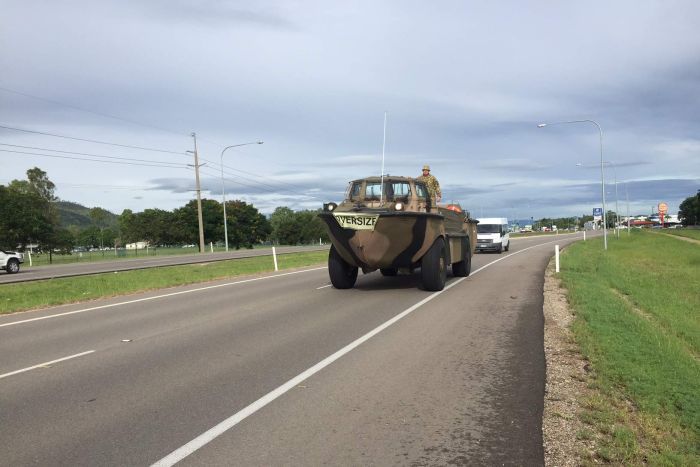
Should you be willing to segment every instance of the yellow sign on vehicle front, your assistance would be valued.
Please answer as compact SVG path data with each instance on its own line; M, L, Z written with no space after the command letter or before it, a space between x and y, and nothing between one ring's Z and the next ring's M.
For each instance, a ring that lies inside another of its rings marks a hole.
M343 228L347 228L357 230L374 230L374 228L378 219L379 215L357 213L335 212L333 215L338 223Z

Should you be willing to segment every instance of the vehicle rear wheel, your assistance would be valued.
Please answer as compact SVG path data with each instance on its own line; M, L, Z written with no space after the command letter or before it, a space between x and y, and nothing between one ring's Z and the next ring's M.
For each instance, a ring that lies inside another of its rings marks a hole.
M456 277L465 277L470 275L471 269L471 252L469 239L467 239L462 241L462 261L457 263L453 263L452 267L453 275Z
M446 252L445 243L443 238L437 238L423 258L421 264L422 283L425 289L429 291L438 291L444 288L446 280Z
M334 246L331 246L328 259L328 267L330 279L333 286L338 289L348 289L353 287L356 281L358 274L358 268L347 263L338 253Z
M15 259L9 259L6 265L6 269L7 273L11 274L18 273L20 268L19 263L19 261Z
M506 252L509 251L509 241L506 245L505 250Z
M390 277L396 276L398 272L398 269L394 267L390 268L381 268L380 271L383 276Z

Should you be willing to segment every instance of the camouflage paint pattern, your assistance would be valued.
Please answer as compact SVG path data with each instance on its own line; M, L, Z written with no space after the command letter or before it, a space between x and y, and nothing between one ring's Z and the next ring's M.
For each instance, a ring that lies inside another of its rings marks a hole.
M476 244L476 221L469 219L466 213L442 207L432 207L430 200L417 195L428 192L426 187L410 177L385 176L383 182L397 186L408 184L410 191L409 195L379 197L367 195L365 191L367 184L378 184L381 177L371 177L351 182L345 200L332 211L324 211L318 215L325 223L331 240L339 254L347 263L361 268L366 272L381 268L415 268L437 238L445 238L449 253L447 258L450 263L462 261L464 239L469 238L469 247L473 254ZM397 210L396 202L402 203L402 210ZM340 224L337 216L341 217L345 227ZM359 184L359 192L352 190Z

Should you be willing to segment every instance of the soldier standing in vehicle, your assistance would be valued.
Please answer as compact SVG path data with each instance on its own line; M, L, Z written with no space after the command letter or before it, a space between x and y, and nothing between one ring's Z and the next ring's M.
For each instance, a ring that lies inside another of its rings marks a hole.
M422 175L417 178L418 181L425 183L431 198L437 203L441 201L441 192L440 185L436 177L430 174L430 169L429 165L424 165L422 169Z

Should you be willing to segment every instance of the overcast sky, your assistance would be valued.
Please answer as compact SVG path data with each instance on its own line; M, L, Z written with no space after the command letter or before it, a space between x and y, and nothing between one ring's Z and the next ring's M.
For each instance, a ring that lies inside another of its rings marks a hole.
M385 173L418 177L422 164L429 164L442 185L444 201L458 201L478 217L540 218L588 214L601 203L600 142L597 126L587 122L536 127L539 123L594 119L602 127L607 209L615 209L615 176L623 215L628 195L631 214L647 214L662 200L674 215L681 201L700 190L700 1L345 1L304 1L150 0L127 2L116 0L3 0L0 21L0 127L0 184L25 177L26 170L37 165L56 183L59 198L120 213L125 209L178 208L194 198L193 131L197 134L203 197L221 200L221 151L225 146L262 140L264 144L232 148L223 155L227 199L242 199L268 214L278 206L315 210L325 201L341 201L348 180L380 174L384 112L387 116Z

